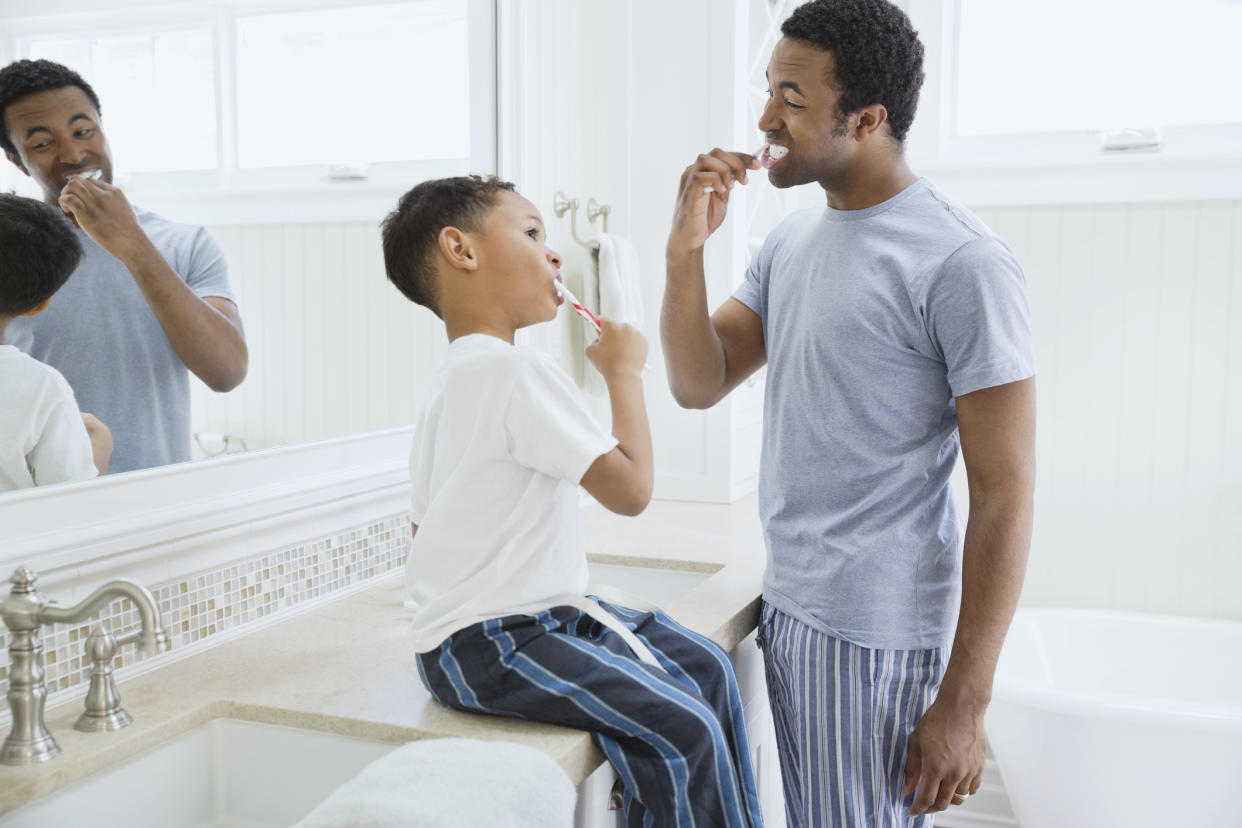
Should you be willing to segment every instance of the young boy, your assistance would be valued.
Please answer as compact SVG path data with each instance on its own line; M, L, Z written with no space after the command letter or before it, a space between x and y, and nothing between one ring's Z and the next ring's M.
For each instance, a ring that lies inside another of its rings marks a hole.
M42 203L10 194L0 194L0 491L92 478L106 472L112 445L110 430L91 415L80 413L71 389L58 371L27 356L4 341L4 330L15 317L36 315L48 306L52 296L71 275L82 255L82 247L70 223L55 209Z
M513 344L516 329L555 318L561 300L556 287L561 259L546 243L539 211L504 181L473 176L423 182L404 195L382 226L387 276L407 298L432 310L444 321L450 344L417 424L411 459L413 543L407 564L406 597L415 607L413 631L420 677L437 701L456 709L514 716L589 730L622 779L628 824L666 826L748 826L761 824L737 684L727 657L718 646L658 613L640 612L585 597L587 574L578 508L578 483L611 511L635 516L647 506L653 485L652 450L640 375L648 347L642 335L626 325L601 320L602 331L586 353L608 384L613 424L611 437L593 420L578 389L548 356Z

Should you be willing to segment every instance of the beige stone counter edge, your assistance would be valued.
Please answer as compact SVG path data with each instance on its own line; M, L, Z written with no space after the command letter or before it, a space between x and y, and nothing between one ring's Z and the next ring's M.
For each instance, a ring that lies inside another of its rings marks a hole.
M29 767L0 767L0 815L155 747L215 718L231 718L396 743L426 738L461 737L517 741L543 750L556 760L578 785L604 760L584 731L447 710L431 700L419 681L408 643L408 619L400 607L401 579L388 578L367 589L327 602L315 609L119 684L122 703L135 716L133 725L113 733L87 734L71 729L80 711L80 698L47 711L46 724L62 748L60 757ZM590 555L595 562L715 573L667 608L678 621L732 651L755 627L758 619L761 567L735 562L678 561L619 555Z

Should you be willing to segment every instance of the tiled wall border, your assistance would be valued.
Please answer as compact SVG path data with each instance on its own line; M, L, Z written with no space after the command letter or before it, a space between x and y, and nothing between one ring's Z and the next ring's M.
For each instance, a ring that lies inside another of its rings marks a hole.
M170 638L172 653L210 638L238 632L238 628L297 612L309 603L327 599L402 568L405 559L409 524L408 512L365 523L304 543L255 554L156 584L146 584L158 602L162 623ZM129 598L113 601L95 617L74 625L58 624L43 628L44 659L50 706L82 692L89 680L89 663L83 656L84 643L92 627L103 622L118 637L140 627L138 614ZM7 630L0 624L0 694L7 693L9 663ZM132 646L123 648L115 657L114 667L121 668L149 658Z

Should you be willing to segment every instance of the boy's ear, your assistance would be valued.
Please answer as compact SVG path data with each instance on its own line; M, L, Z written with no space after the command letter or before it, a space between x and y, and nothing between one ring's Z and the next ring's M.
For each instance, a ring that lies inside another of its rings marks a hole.
M51 296L34 307L19 315L25 317L30 317L35 316L44 311L51 304Z
M21 170L25 175L29 176L29 172L23 164L18 156L11 152L6 151L5 154L9 161Z
M468 235L456 227L449 226L444 228L439 232L438 241L440 250L450 266L456 269L468 270L472 271L477 269L478 261L471 240Z

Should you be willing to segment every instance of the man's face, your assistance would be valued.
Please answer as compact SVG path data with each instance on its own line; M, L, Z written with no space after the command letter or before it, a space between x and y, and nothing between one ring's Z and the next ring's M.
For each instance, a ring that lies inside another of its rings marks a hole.
M100 124L99 114L84 91L75 85L28 95L10 104L2 115L11 141L17 148L17 154L6 153L9 159L40 185L46 203L55 206L61 191L71 174L100 169L104 181L112 183L112 167L108 145Z
M787 147L788 154L768 170L768 177L773 185L782 188L813 182L826 185L840 179L851 163L853 149L847 133L848 120L842 120L838 112L838 94L829 84L828 79L834 77L835 63L832 53L799 40L786 37L777 42L767 69L769 99L758 122L769 143Z
M527 199L513 192L502 191L485 219L477 246L480 261L496 281L490 287L509 314L515 328L553 319L562 301L554 285L562 260L546 243L545 227L538 209Z

